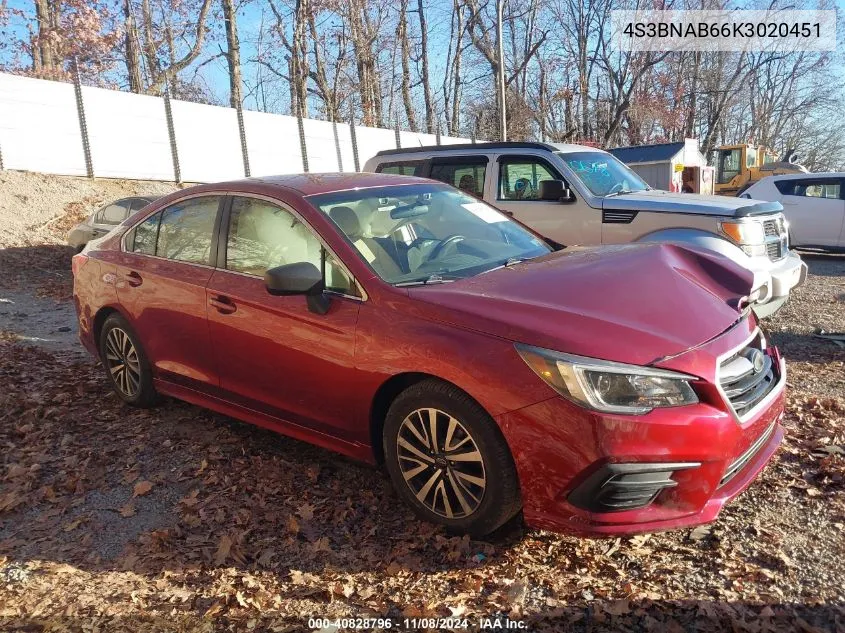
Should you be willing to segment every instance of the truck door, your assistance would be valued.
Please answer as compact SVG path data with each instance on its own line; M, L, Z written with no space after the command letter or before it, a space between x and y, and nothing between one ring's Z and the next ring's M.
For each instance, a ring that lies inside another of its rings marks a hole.
M564 245L595 245L601 243L601 209L592 209L573 187L574 202L565 203L539 200L539 183L544 180L565 180L558 170L548 161L540 156L507 154L498 156L493 187L488 187L488 200L500 209L512 213L514 217L549 239Z

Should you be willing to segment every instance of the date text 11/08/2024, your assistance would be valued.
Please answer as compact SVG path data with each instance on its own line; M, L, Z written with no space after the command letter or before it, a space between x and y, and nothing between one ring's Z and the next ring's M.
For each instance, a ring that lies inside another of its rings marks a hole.
M450 630L475 628L483 630L527 630L526 622L502 616L493 617L483 617L473 620L466 618L398 618L383 617L363 618L309 618L307 627L317 630L334 630L338 631L349 630L390 629L395 628L399 630L439 630L443 629Z

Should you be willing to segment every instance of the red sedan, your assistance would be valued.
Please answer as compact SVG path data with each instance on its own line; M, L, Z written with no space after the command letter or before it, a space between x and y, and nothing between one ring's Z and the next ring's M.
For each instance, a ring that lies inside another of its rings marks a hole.
M152 406L160 394L179 398L369 462L384 463L400 496L423 518L478 535L491 532L521 511L530 526L581 533L620 533L681 527L713 520L723 505L750 484L780 443L786 366L746 308L749 274L717 255L668 244L553 250L541 238L488 205L444 184L410 177L370 174L278 176L199 186L164 197L74 258L75 294L82 344L100 359L118 395L130 405Z

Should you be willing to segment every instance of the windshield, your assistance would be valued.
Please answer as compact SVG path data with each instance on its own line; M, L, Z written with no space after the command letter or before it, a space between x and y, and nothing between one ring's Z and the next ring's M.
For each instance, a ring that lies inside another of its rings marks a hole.
M392 284L445 281L472 276L512 262L535 257L550 252L551 248L540 239L497 210L473 197L447 186L432 184L414 184L345 191L308 197L309 202L332 219L360 255L382 279Z
M613 156L605 153L586 151L581 152L556 152L594 196L605 196L612 194L629 193L648 189L648 185L632 170Z

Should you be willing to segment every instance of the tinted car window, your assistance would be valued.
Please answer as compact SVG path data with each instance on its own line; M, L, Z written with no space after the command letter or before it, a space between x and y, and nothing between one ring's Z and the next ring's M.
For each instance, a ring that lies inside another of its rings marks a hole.
M404 162L383 163L377 168L377 172L382 173L403 175L410 176L422 176L423 167L426 161L406 161Z
M161 211L147 218L147 219L132 230L130 237L127 241L127 245L131 245L130 250L137 253L149 255L155 255L156 243L161 215Z
M775 185L781 194L805 197L810 197L834 199L840 198L840 181L836 179L825 179L812 181L796 179L790 179L776 181Z
M445 164L433 164L431 169L430 178L443 182L478 197L483 197L484 182L486 171L486 164L454 162Z
M161 257L190 263L209 264L212 241L215 222L220 200L219 196L207 196L180 201L166 208L162 213L155 255Z
M325 266L326 289L353 295L353 285L347 275L326 252L309 227L285 209L264 200L235 196L232 201L226 255L226 269L262 277L268 269L281 265L300 262L310 262L319 268Z

